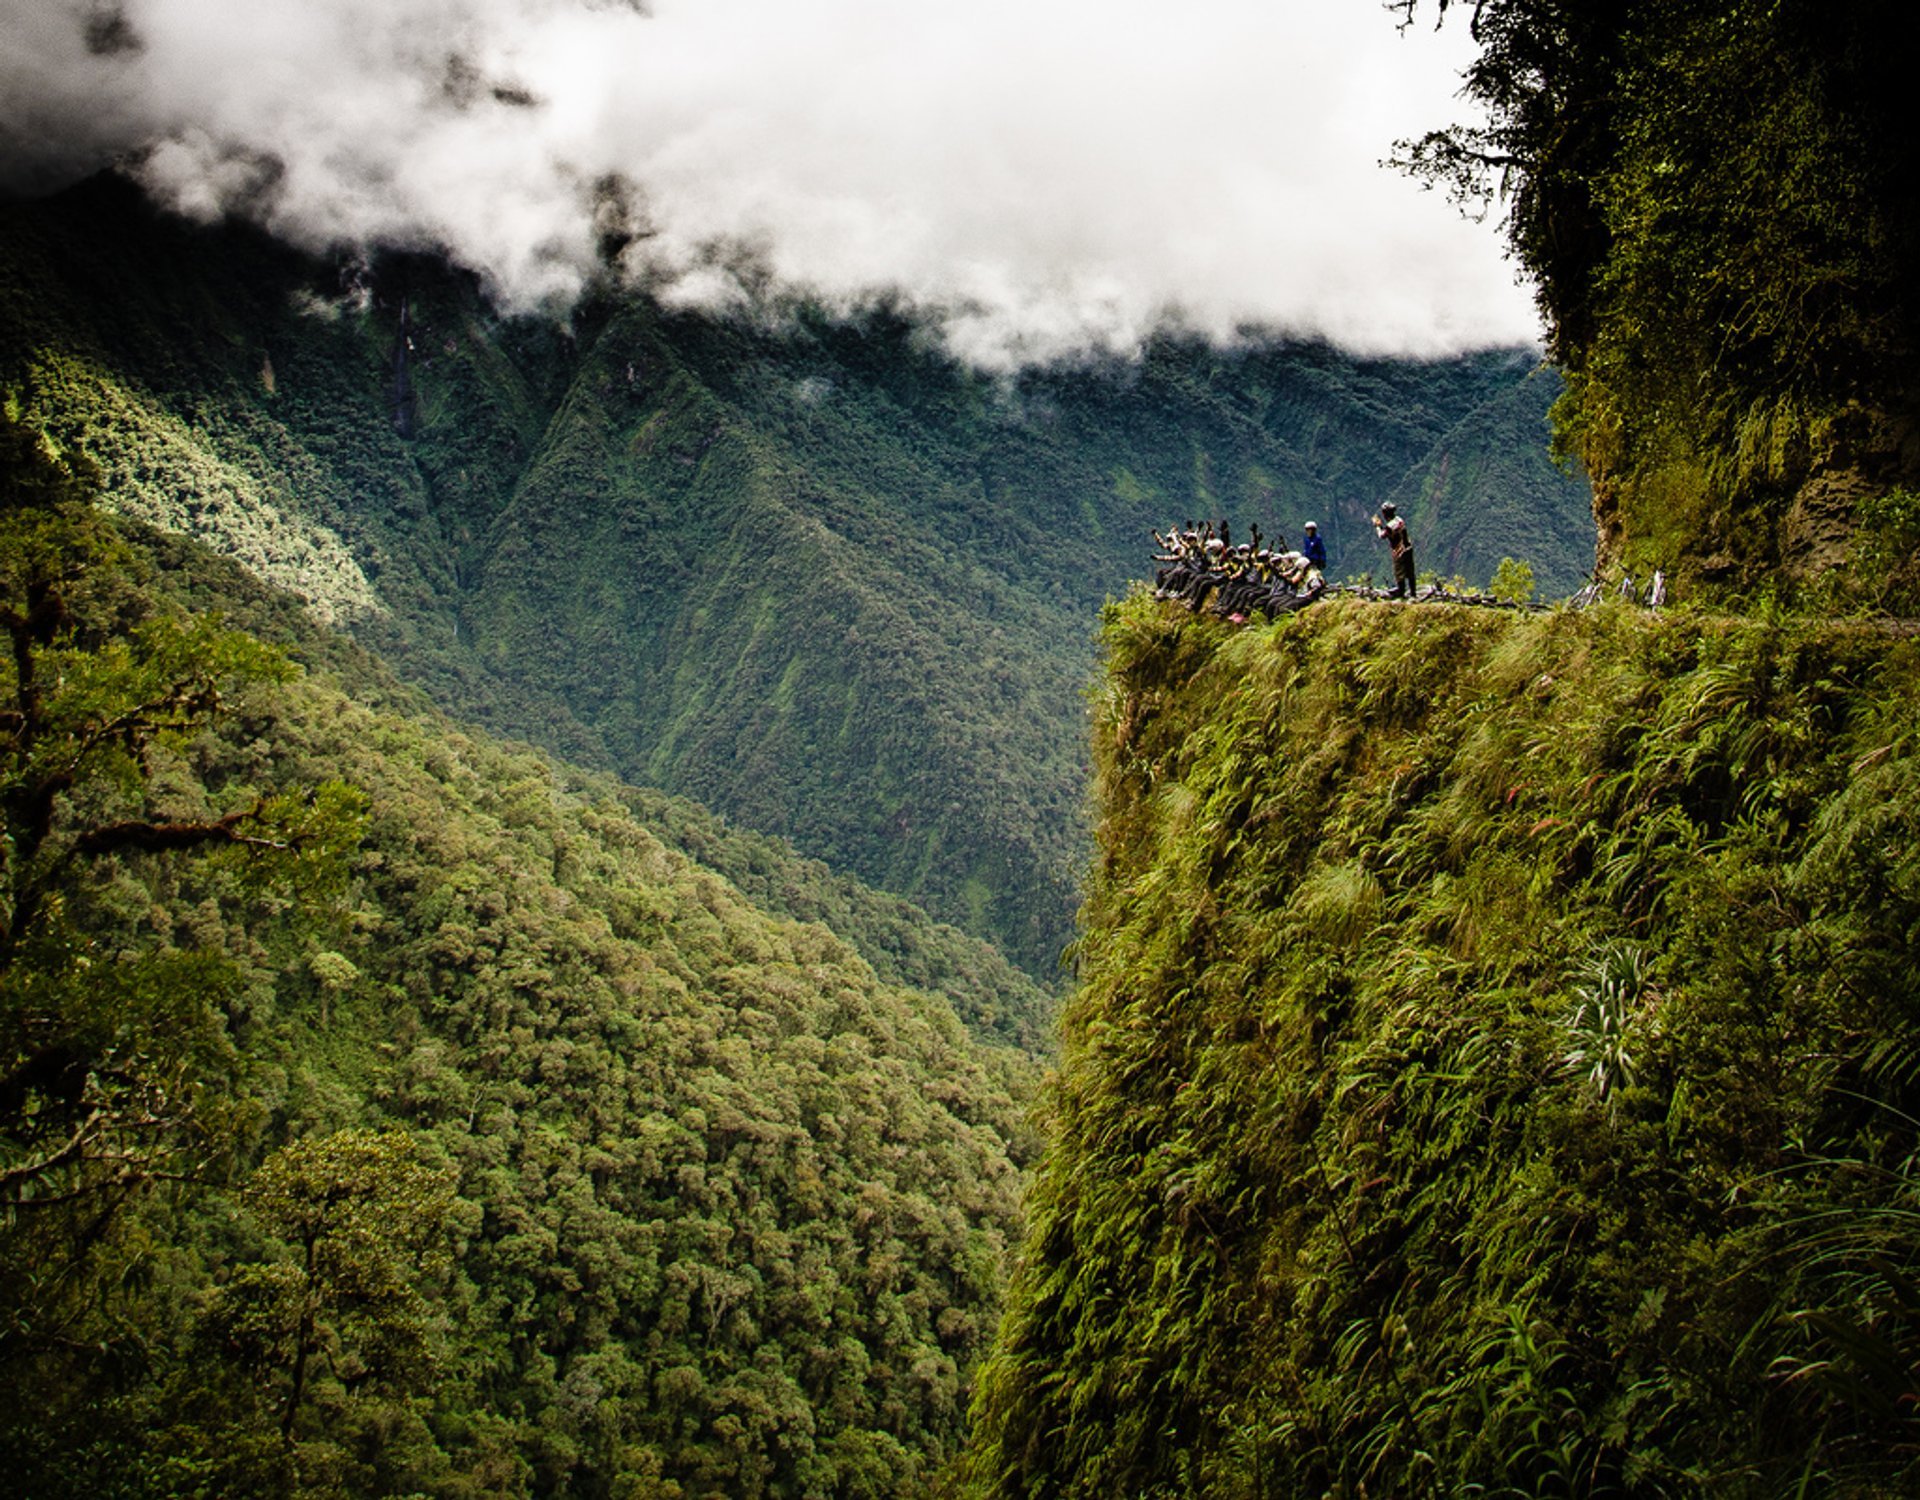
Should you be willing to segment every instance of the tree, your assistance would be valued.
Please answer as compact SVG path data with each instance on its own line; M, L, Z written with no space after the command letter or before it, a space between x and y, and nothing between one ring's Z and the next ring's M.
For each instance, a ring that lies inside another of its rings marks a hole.
M201 1179L230 1148L245 1105L224 1086L232 1061L217 1003L232 981L231 965L208 944L181 947L147 921L156 890L188 861L224 869L236 898L291 881L320 896L339 882L359 825L359 796L339 784L283 795L237 789L225 807L173 768L178 749L221 719L250 687L285 680L293 671L283 653L218 623L164 610L139 586L127 547L88 502L86 487L10 409L0 416L0 839L0 1366L75 1346L78 1323L91 1315L88 1272L124 1204L150 1183Z
M1841 566L1860 502L1912 484L1920 469L1906 438L1919 397L1913 371L1920 345L1920 298L1912 268L1920 245L1920 137L1912 130L1902 49L1907 12L1886 0L1815 4L1810 0L1434 0L1429 13L1466 9L1479 50L1463 91L1485 111L1485 124L1440 129L1400 146L1399 165L1467 201L1504 204L1510 249L1534 282L1552 356L1569 379L1555 416L1560 446L1581 458L1594 483L1603 561L1741 585ZM1400 0L1392 7L1411 23L1421 0Z
M430 1310L418 1280L445 1268L444 1225L453 1200L451 1174L418 1163L412 1138L403 1132L353 1129L291 1143L270 1156L248 1183L242 1198L262 1227L289 1250L285 1257L244 1264L220 1290L209 1316L209 1326L231 1357L275 1387L276 1424L282 1443L291 1448L316 1363L324 1361L330 1376L350 1388L369 1383L403 1386L431 1368Z

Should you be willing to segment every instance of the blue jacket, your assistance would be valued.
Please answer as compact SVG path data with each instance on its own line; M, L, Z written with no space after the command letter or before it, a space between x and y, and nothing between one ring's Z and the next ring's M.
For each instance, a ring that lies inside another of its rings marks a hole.
M1307 533L1304 538L1301 547L1301 552L1313 566L1324 571L1327 559L1325 543L1317 533Z

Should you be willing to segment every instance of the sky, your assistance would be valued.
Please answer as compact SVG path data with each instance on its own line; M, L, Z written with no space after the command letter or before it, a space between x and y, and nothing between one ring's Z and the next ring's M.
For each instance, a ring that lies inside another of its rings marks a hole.
M678 306L765 306L800 295L846 311L880 298L924 315L961 357L999 369L1093 351L1127 352L1167 324L1227 341L1246 328L1329 338L1357 352L1427 355L1538 341L1538 319L1496 230L1381 164L1396 140L1468 117L1457 80L1472 48L1460 18L1405 30L1374 0L614 0L0 0L0 186L42 192L117 162L169 208L204 219L235 212L317 252L384 245L442 250L478 273L504 308L566 310L594 274L610 232L624 241L619 273Z

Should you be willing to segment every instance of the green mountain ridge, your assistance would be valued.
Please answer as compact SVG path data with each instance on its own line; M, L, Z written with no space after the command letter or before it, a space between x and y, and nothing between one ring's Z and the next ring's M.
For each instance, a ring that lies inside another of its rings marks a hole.
M1317 344L1257 343L1225 352L1163 339L1134 363L1034 371L1009 382L967 372L927 347L920 330L882 310L838 323L799 309L778 330L666 312L642 299L599 297L568 325L496 318L465 279L427 258L322 266L238 228L198 228L160 219L109 178L43 203L9 205L0 239L0 377L28 420L102 467L122 511L200 536L266 578L304 593L452 711L629 780L683 794L992 941L1042 983L1055 983L1084 847L1081 686L1094 661L1085 619L1146 566L1149 526L1214 513L1271 530L1318 519L1339 573L1377 566L1369 511L1445 452L1473 452L1482 411L1528 455L1493 463L1435 513L1432 553L1479 563L1507 528L1552 547L1530 558L1544 589L1570 590L1588 565L1585 488L1548 465L1540 419L1553 393L1509 352L1428 363L1356 360ZM1477 542L1463 553L1445 535L1470 516ZM1546 511L1573 519L1544 531L1527 519Z
M1901 9L1886 0L1412 1L1405 20L1471 10L1475 122L1403 148L1431 181L1498 205L1565 376L1554 434L1590 473L1602 566L1671 572L1679 605L1514 611L1345 599L1240 630L1129 590L1146 526L1192 515L1323 526L1339 573L1378 569L1367 512L1397 498L1428 570L1473 572L1512 552L1558 593L1589 565L1586 496L1537 446L1553 380L1510 352L1428 363L1355 360L1317 344L1151 342L1138 359L989 380L956 368L891 312L722 322L603 291L563 326L496 319L465 280L427 256L321 266L240 230L159 221L114 181L3 210L0 363L8 437L106 471L110 503L299 589L362 644L313 634L308 678L289 682L271 651L169 608L77 513L5 515L5 929L0 931L0 1366L11 1477L48 1494L1143 1496L1892 1497L1920 1488L1920 693L1915 150ZM1047 978L1091 846L1056 1071L1035 1084L1033 991L995 957L891 903L913 896ZM421 712L414 692L543 746L520 752ZM169 539L203 611L233 586ZM335 693L370 644L392 665L355 703ZM1090 717L1073 694L1100 649Z
M620 803L632 811L653 835L705 868L722 875L762 912L802 922L820 923L857 949L884 983L939 994L983 1041L1009 1043L1039 1055L1051 1048L1056 999L984 942L934 920L918 907L800 855L785 841L737 827L687 799L653 789L638 788L578 767L557 764L552 772L572 793ZM284 645L307 670L320 673L361 705L440 719L421 689L402 683L386 664L340 632L317 626L296 597L262 584L243 568L181 535L134 523L125 528L166 579L171 594L196 612L212 612L263 640Z

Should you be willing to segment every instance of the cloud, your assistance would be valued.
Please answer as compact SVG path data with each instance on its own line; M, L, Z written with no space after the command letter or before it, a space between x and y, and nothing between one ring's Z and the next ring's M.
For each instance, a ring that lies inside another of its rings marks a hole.
M1396 140L1460 116L1456 79L1470 45L1461 27L1398 33L1384 9L1316 0L968 0L657 0L646 10L620 0L0 0L0 171L15 189L44 189L113 160L129 162L157 199L202 218L236 211L309 248L378 244L445 248L512 307L565 306L617 245L623 270L669 300L700 305L798 293L848 308L879 295L940 318L955 349L988 365L1099 348L1124 350L1167 321L1225 339L1245 324L1327 336L1358 350L1431 353L1535 338L1536 318L1489 226L1464 222L1444 200L1376 164Z

